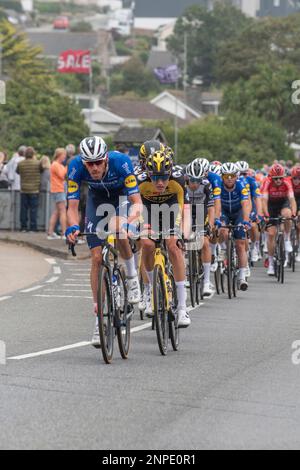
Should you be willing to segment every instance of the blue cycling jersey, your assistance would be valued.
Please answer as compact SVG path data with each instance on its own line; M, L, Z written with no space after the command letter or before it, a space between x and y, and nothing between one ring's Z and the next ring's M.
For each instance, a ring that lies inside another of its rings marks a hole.
M240 176L239 180L245 185L248 190L248 191L250 194L252 201L257 198L260 198L261 196L260 190L255 178L254 178L250 176Z
M240 181L238 180L233 190L227 190L222 180L220 187L215 189L215 199L221 200L222 208L222 213L229 214L235 214L242 209L242 202L248 200L249 196L249 192L245 185Z
M218 175L217 174L210 171L209 170L207 178L211 185L213 191L214 197L216 194L214 193L218 193L218 191L214 191L218 188L220 188L222 182L222 178Z
M68 172L68 200L80 200L80 187L82 182L86 181L88 184L91 192L97 194L97 197L106 200L112 199L116 200L120 196L130 196L139 193L139 190L134 172L133 166L130 159L127 155L114 151L108 152L108 171L102 180L94 180L90 175L79 156L76 157L70 162Z

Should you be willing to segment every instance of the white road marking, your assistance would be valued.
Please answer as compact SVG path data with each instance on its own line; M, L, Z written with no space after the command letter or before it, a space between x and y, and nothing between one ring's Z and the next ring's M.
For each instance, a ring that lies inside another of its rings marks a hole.
M72 273L73 276L82 277L86 277L87 275L87 273L83 273L77 274L73 272Z
M45 262L46 260L49 264L53 265L57 264L55 259L53 258L45 258Z
M61 285L64 287L90 287L90 284L77 284L71 283L73 284L67 284L65 283Z
M54 274L56 275L60 275L62 272L60 267L58 266L54 266L53 271Z
M0 297L0 301L4 301L9 299L13 297L11 296L3 296L5 297Z
M60 277L54 277L50 278L47 282L46 280L47 283L52 283L56 282L59 278Z
M0 365L6 365L6 345L4 341L0 341Z
M87 289L45 289L45 292L76 292L91 292L91 288ZM88 285L87 287L89 287Z
M36 297L53 298L78 298L87 299L91 299L94 297L90 296L86 296L66 295L59 295L41 294L37 294L33 296Z
M19 356L16 356L8 358L10 360L19 360L24 359L41 356L44 355L48 355L57 352L65 351L66 350L78 348L86 346L91 344L90 342L84 341L86 342L82 342L62 347L41 351L35 353L27 354Z
M91 345L91 342L85 341L82 342L73 344L61 347L46 350L13 357L8 358L8 360L20 360L25 359L42 356L45 355L49 355L57 352L61 352L67 350L75 349ZM138 332L151 327L153 322L149 322L147 323L131 329L131 333L133 333ZM190 312L197 309L198 307L204 304L200 304L200 305L196 307L188 307L188 311ZM35 295L38 296L40 295Z
M28 293L34 291L35 291L42 288L43 287L44 287L43 285L40 285L26 289L19 291L22 293Z

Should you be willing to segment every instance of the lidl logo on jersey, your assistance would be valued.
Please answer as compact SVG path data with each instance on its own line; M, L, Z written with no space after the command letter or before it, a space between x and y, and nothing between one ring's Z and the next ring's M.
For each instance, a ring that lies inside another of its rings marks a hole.
M242 194L246 196L250 195L249 194L249 192L247 188L243 188L245 189L242 189Z
M134 188L137 184L137 183L136 179L134 175L131 175L125 179L125 184L126 188Z
M214 192L214 196L218 196L221 195L221 188L215 188L213 194Z
M78 192L79 187L78 183L74 182L76 181L69 180L68 183L68 192L71 193L71 194L76 192L77 190Z

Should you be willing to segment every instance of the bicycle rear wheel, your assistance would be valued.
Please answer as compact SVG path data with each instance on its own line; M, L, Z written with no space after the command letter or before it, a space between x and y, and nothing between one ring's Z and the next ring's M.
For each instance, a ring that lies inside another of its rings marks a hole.
M167 355L169 336L169 331L168 312L166 306L166 295L164 281L164 274L160 265L156 265L154 269L153 282L153 292L154 308L155 322L157 338L159 349L162 355Z
M108 267L101 265L99 274L97 298L98 310L97 314L99 327L99 331L102 355L105 362L108 364L112 363L114 344L115 329L114 326L114 311L111 286L110 275Z
M291 242L293 250L290 256L291 256L290 260L290 264L293 272L295 272L296 268L296 259L298 247L297 233L295 228L293 228L291 234Z
M285 256L286 256L284 244L284 238L282 234L279 239L279 245L280 263L280 276L278 280L282 285L284 282L284 272Z
M194 250L189 250L188 253L188 274L189 280L190 298L192 306L193 307L195 307L195 303L197 284L196 272L195 259L195 254Z
M116 324L118 343L121 356L123 359L127 359L129 353L131 336L130 323L131 325L132 307L128 304L127 295L127 290L125 280L125 275L119 269L117 272L118 293L116 313Z
M227 244L227 265L226 269L227 277L227 284L228 298L232 300L233 294L233 275L232 256L232 246L233 242L231 238L229 238Z
M179 337L179 328L177 327L178 319L177 311L178 303L176 285L175 280L173 274L170 274L169 279L170 277L172 291L171 294L171 298L169 316L169 334L172 346L174 351L178 351L180 338Z

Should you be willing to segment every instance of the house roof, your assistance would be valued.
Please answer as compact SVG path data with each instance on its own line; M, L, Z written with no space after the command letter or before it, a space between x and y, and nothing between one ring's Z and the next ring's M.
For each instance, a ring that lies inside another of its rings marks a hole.
M196 4L199 5L205 5L206 1L202 0L152 0L135 0L135 13L134 11L136 17L172 17L176 18L180 16L184 11L188 7Z
M151 69L152 70L155 68L162 67L166 67L172 64L176 64L176 58L168 51L164 51L158 50L152 49L154 50L151 50L147 64L147 68Z
M184 101L184 93L181 91L169 90L161 93L152 100L151 103L155 104L159 102L162 98L167 97L171 98L170 99L175 101L176 99L181 102L181 105L186 109L187 115L187 121L190 121L191 119L200 118L204 115L203 114L199 109L195 109L195 107L190 106L189 100L188 99L186 104Z
M165 137L162 131L158 128L139 128L131 127L133 128L126 127L122 127L116 134L114 138L114 143L136 143L141 144L148 140L157 139L163 142L167 142Z
M83 33L61 32L57 32L53 31L49 32L28 32L28 36L30 43L34 46L39 46L43 48L43 55L50 57L58 57L62 51L73 49L81 49L86 50L90 49L94 55L98 55L105 51L111 45L111 36L109 32L103 30L96 32Z
M126 119L153 120L173 120L174 118L173 114L167 112L159 108L150 102L145 100L132 100L120 98L113 98L108 100L107 105L107 109L113 113L117 115ZM185 121L179 120L183 123Z

